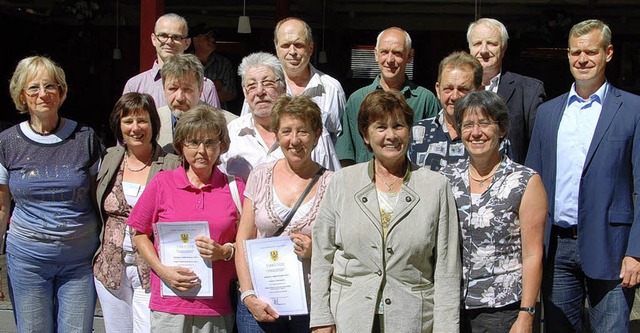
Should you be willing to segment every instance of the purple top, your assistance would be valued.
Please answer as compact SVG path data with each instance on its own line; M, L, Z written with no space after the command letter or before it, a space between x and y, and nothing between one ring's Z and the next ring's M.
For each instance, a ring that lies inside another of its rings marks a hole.
M190 183L183 167L177 169L159 172L149 183L131 212L127 224L136 230L146 234L153 234L153 223L159 222L194 221L209 221L210 238L220 244L235 242L237 214L237 209L231 195L226 175L215 167L209 184L201 188L197 188ZM229 287L232 279L236 277L234 261L215 260L212 264L213 272L214 298L196 298L162 297L160 289L162 282L155 272L151 270L151 296L149 308L155 311L177 314L205 316L214 316L232 314L231 300L229 294ZM236 178L239 194L243 195L245 186L241 179ZM158 251L157 244L153 246Z
M124 87L123 94L130 92L149 93L153 98L157 108L159 108L167 105L167 103L163 87L161 75L161 69L156 59L152 68L135 76L128 80ZM220 108L219 100L214 83L209 79L205 77L204 79L203 90L200 99L206 103L217 108Z

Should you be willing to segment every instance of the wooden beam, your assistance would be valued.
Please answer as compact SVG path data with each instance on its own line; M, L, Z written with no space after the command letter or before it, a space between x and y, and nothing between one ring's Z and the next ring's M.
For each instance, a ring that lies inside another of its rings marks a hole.
M289 11L289 0L276 0L276 1L275 22L279 22L281 20L290 16Z
M153 62L156 58L156 51L154 46L152 45L150 37L154 30L155 22L164 12L164 0L140 0L141 9L140 12L140 56L139 60L140 72L147 70L152 66Z

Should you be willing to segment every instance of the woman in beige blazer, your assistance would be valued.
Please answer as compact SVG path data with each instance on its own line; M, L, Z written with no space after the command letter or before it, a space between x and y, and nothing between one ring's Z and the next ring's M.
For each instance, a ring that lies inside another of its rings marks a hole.
M358 117L358 126L365 143L374 155L373 160L337 171L323 201L313 230L311 280L311 326L314 332L458 332L459 326L460 287L461 270L459 238L456 206L447 179L438 174L410 163L406 156L413 113L400 93L378 90L369 94L362 103Z

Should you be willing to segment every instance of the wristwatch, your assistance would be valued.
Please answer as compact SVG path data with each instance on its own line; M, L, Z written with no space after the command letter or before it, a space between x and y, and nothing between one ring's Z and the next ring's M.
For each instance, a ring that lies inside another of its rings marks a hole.
M521 307L520 306L519 311L523 311L528 313L533 316L534 314L535 316L535 307Z

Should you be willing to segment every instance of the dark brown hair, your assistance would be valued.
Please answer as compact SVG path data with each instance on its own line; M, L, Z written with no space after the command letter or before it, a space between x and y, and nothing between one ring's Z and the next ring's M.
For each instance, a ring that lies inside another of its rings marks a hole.
M122 143L124 141L121 129L121 119L128 116L140 114L142 110L148 113L152 130L152 135L151 142L154 146L157 142L157 138L160 130L161 122L153 99L149 94L133 92L125 94L117 101L109 118L109 124L118 141Z

